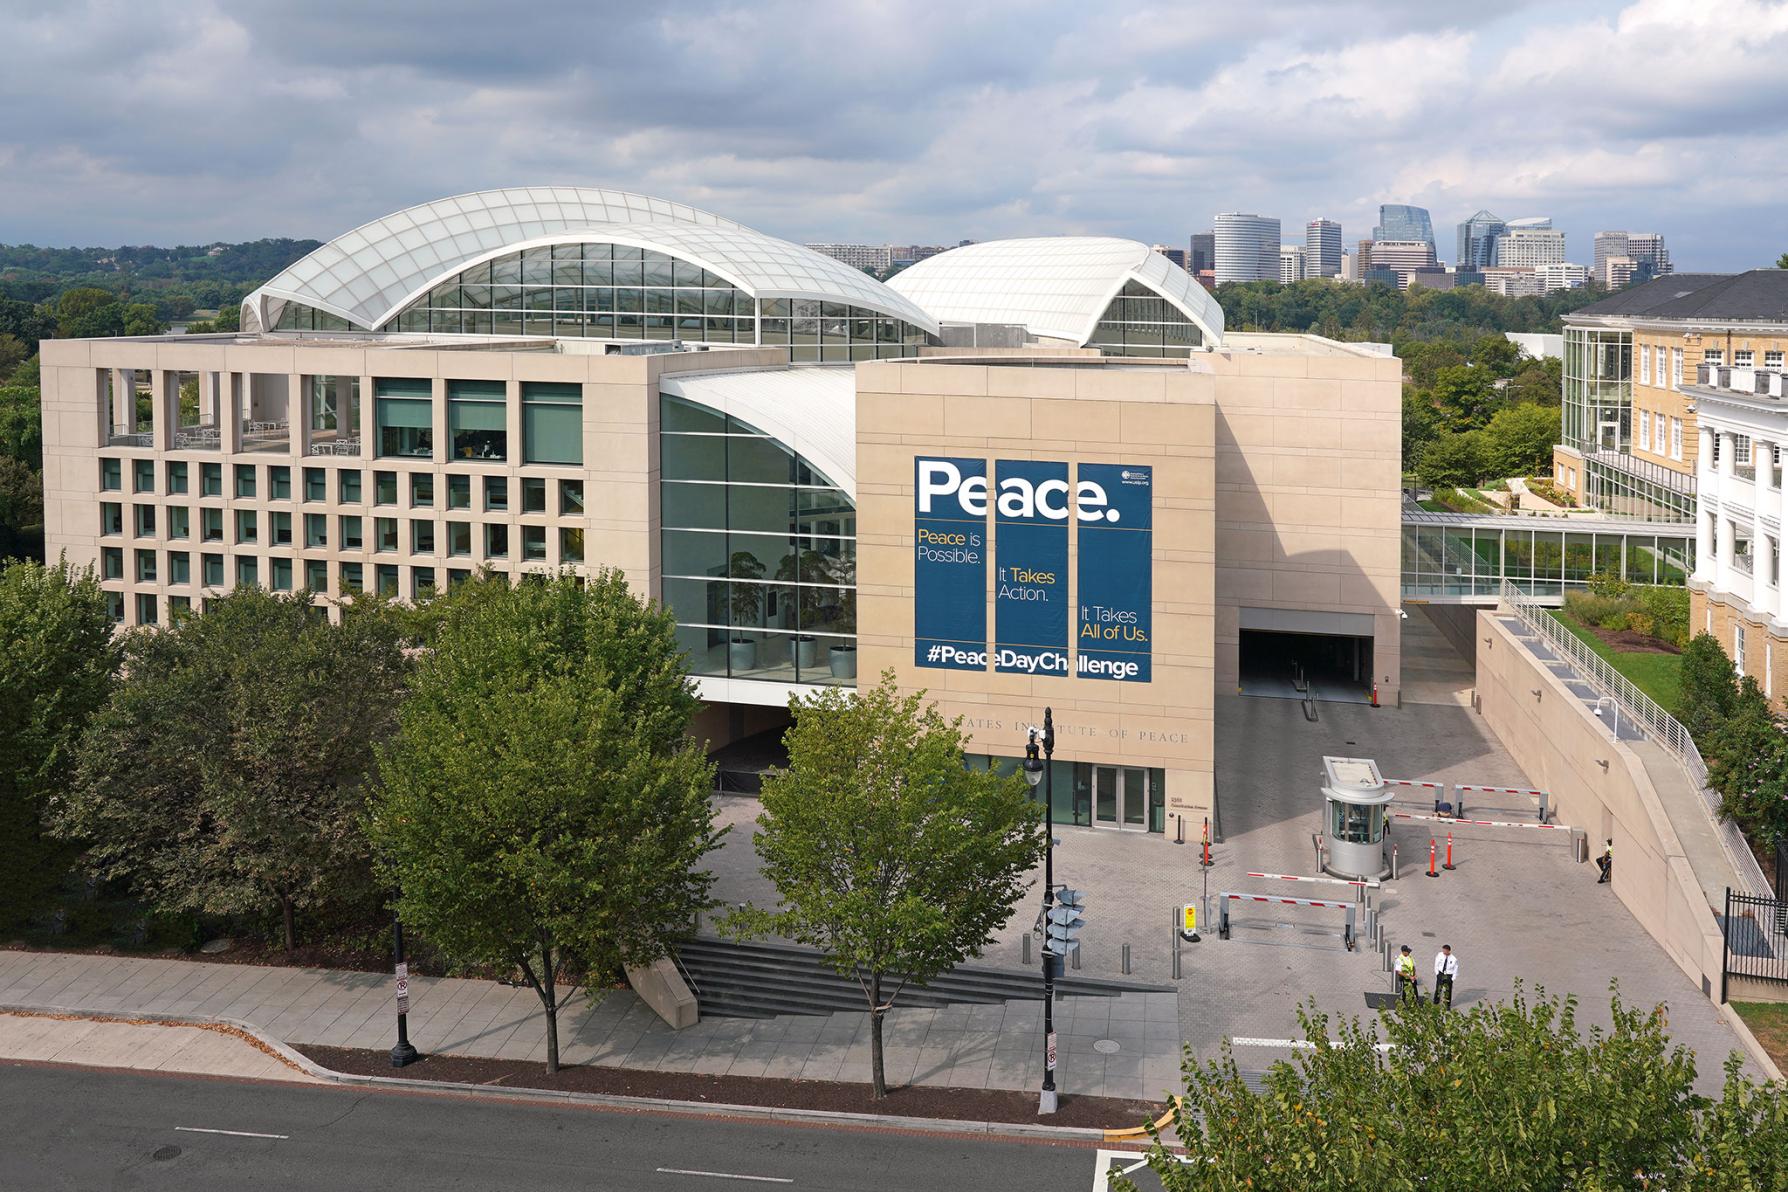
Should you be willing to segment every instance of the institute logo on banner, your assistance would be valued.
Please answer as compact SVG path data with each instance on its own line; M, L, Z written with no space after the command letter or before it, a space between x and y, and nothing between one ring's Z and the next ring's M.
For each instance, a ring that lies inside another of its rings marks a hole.
M1081 463L1071 484L1066 462L998 460L992 485L985 459L950 457L915 458L915 665L931 668L985 670L991 659L997 672L1149 682L1152 586L1152 466ZM996 559L992 579L996 621L993 648L989 650L985 607L989 590L987 535L990 510L995 520ZM1067 576L1069 522L1076 526L1079 546L1078 600L1070 605Z
M988 481L986 460L966 458L922 458L915 458L915 664L922 667L984 671L988 663L986 612Z

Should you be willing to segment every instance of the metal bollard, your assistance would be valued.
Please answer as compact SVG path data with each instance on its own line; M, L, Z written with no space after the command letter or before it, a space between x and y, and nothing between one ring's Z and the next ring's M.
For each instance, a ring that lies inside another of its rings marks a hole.
M1181 951L1176 944L1172 954L1172 977L1175 981L1181 979L1182 963Z
M1021 954L1022 958L1022 965L1026 967L1030 966L1032 962L1032 952L1031 948L1032 936L1027 932L1022 938Z
M1071 966L1073 970L1078 971L1081 969L1081 949L1077 942L1072 948L1071 953Z
M1393 843L1391 854L1391 858L1390 875L1392 880L1396 880L1398 876L1398 847Z
M1123 943L1121 951L1121 972L1125 975L1130 975L1132 970L1131 963L1131 947L1129 943Z

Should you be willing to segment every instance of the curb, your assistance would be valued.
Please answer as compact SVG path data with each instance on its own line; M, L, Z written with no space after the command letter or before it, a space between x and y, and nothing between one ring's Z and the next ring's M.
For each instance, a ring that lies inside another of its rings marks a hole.
M1080 1127L1057 1127L1026 1123L1002 1123L659 1099L544 1089L508 1088L488 1085L344 1073L328 1069L246 1021L212 1015L95 1010L54 1005L0 1004L0 1012L196 1026L225 1026L244 1033L287 1064L319 1080L342 1085L441 1094L471 1094L516 1102L545 1101L631 1111L706 1117L725 1116L797 1123L844 1125L973 1136L1018 1137L1076 1143L1099 1142L1133 1136L1130 1131L1110 1131Z

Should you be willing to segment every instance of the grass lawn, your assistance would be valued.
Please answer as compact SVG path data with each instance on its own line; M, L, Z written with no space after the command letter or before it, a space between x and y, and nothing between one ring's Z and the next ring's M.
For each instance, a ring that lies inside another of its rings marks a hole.
M1780 1068L1788 1072L1788 1005L1763 1003L1731 1002L1732 1007L1745 1021L1751 1031Z
M1681 655L1637 652L1617 652L1611 649L1588 628L1563 609L1547 610L1591 649L1671 714L1676 716L1679 697Z

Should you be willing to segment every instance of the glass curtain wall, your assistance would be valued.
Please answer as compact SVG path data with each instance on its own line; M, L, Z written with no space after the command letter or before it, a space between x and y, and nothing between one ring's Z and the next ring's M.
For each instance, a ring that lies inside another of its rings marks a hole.
M1177 307L1141 282L1131 281L1126 283L1101 316L1088 346L1099 349L1102 354L1118 356L1183 357L1202 344L1202 333Z
M526 249L471 266L431 290L383 325L385 331L699 342L714 344L773 344L789 346L795 361L838 362L914 355L927 340L924 330L873 310L836 303L767 298L760 313L751 295L713 272L660 251L606 243L572 243ZM759 313L765 321L760 342Z
M1586 588L1591 575L1601 572L1620 574L1630 583L1683 586L1694 568L1695 534L1665 535L1449 525L1405 524L1402 533L1402 586L1404 597L1478 597L1498 595L1504 577L1536 596L1562 596L1566 591Z
M1584 452L1608 451L1625 453L1631 450L1631 377L1632 349L1631 332L1623 330L1566 326L1564 333L1562 404L1563 442Z
M283 308L275 323L274 330L287 331L349 331L355 329L348 321L336 315L293 301L284 302Z
M665 394L662 400L661 462L663 600L675 613L679 636L693 673L784 682L854 685L856 677L856 517L853 499L798 455L749 424L684 399Z

